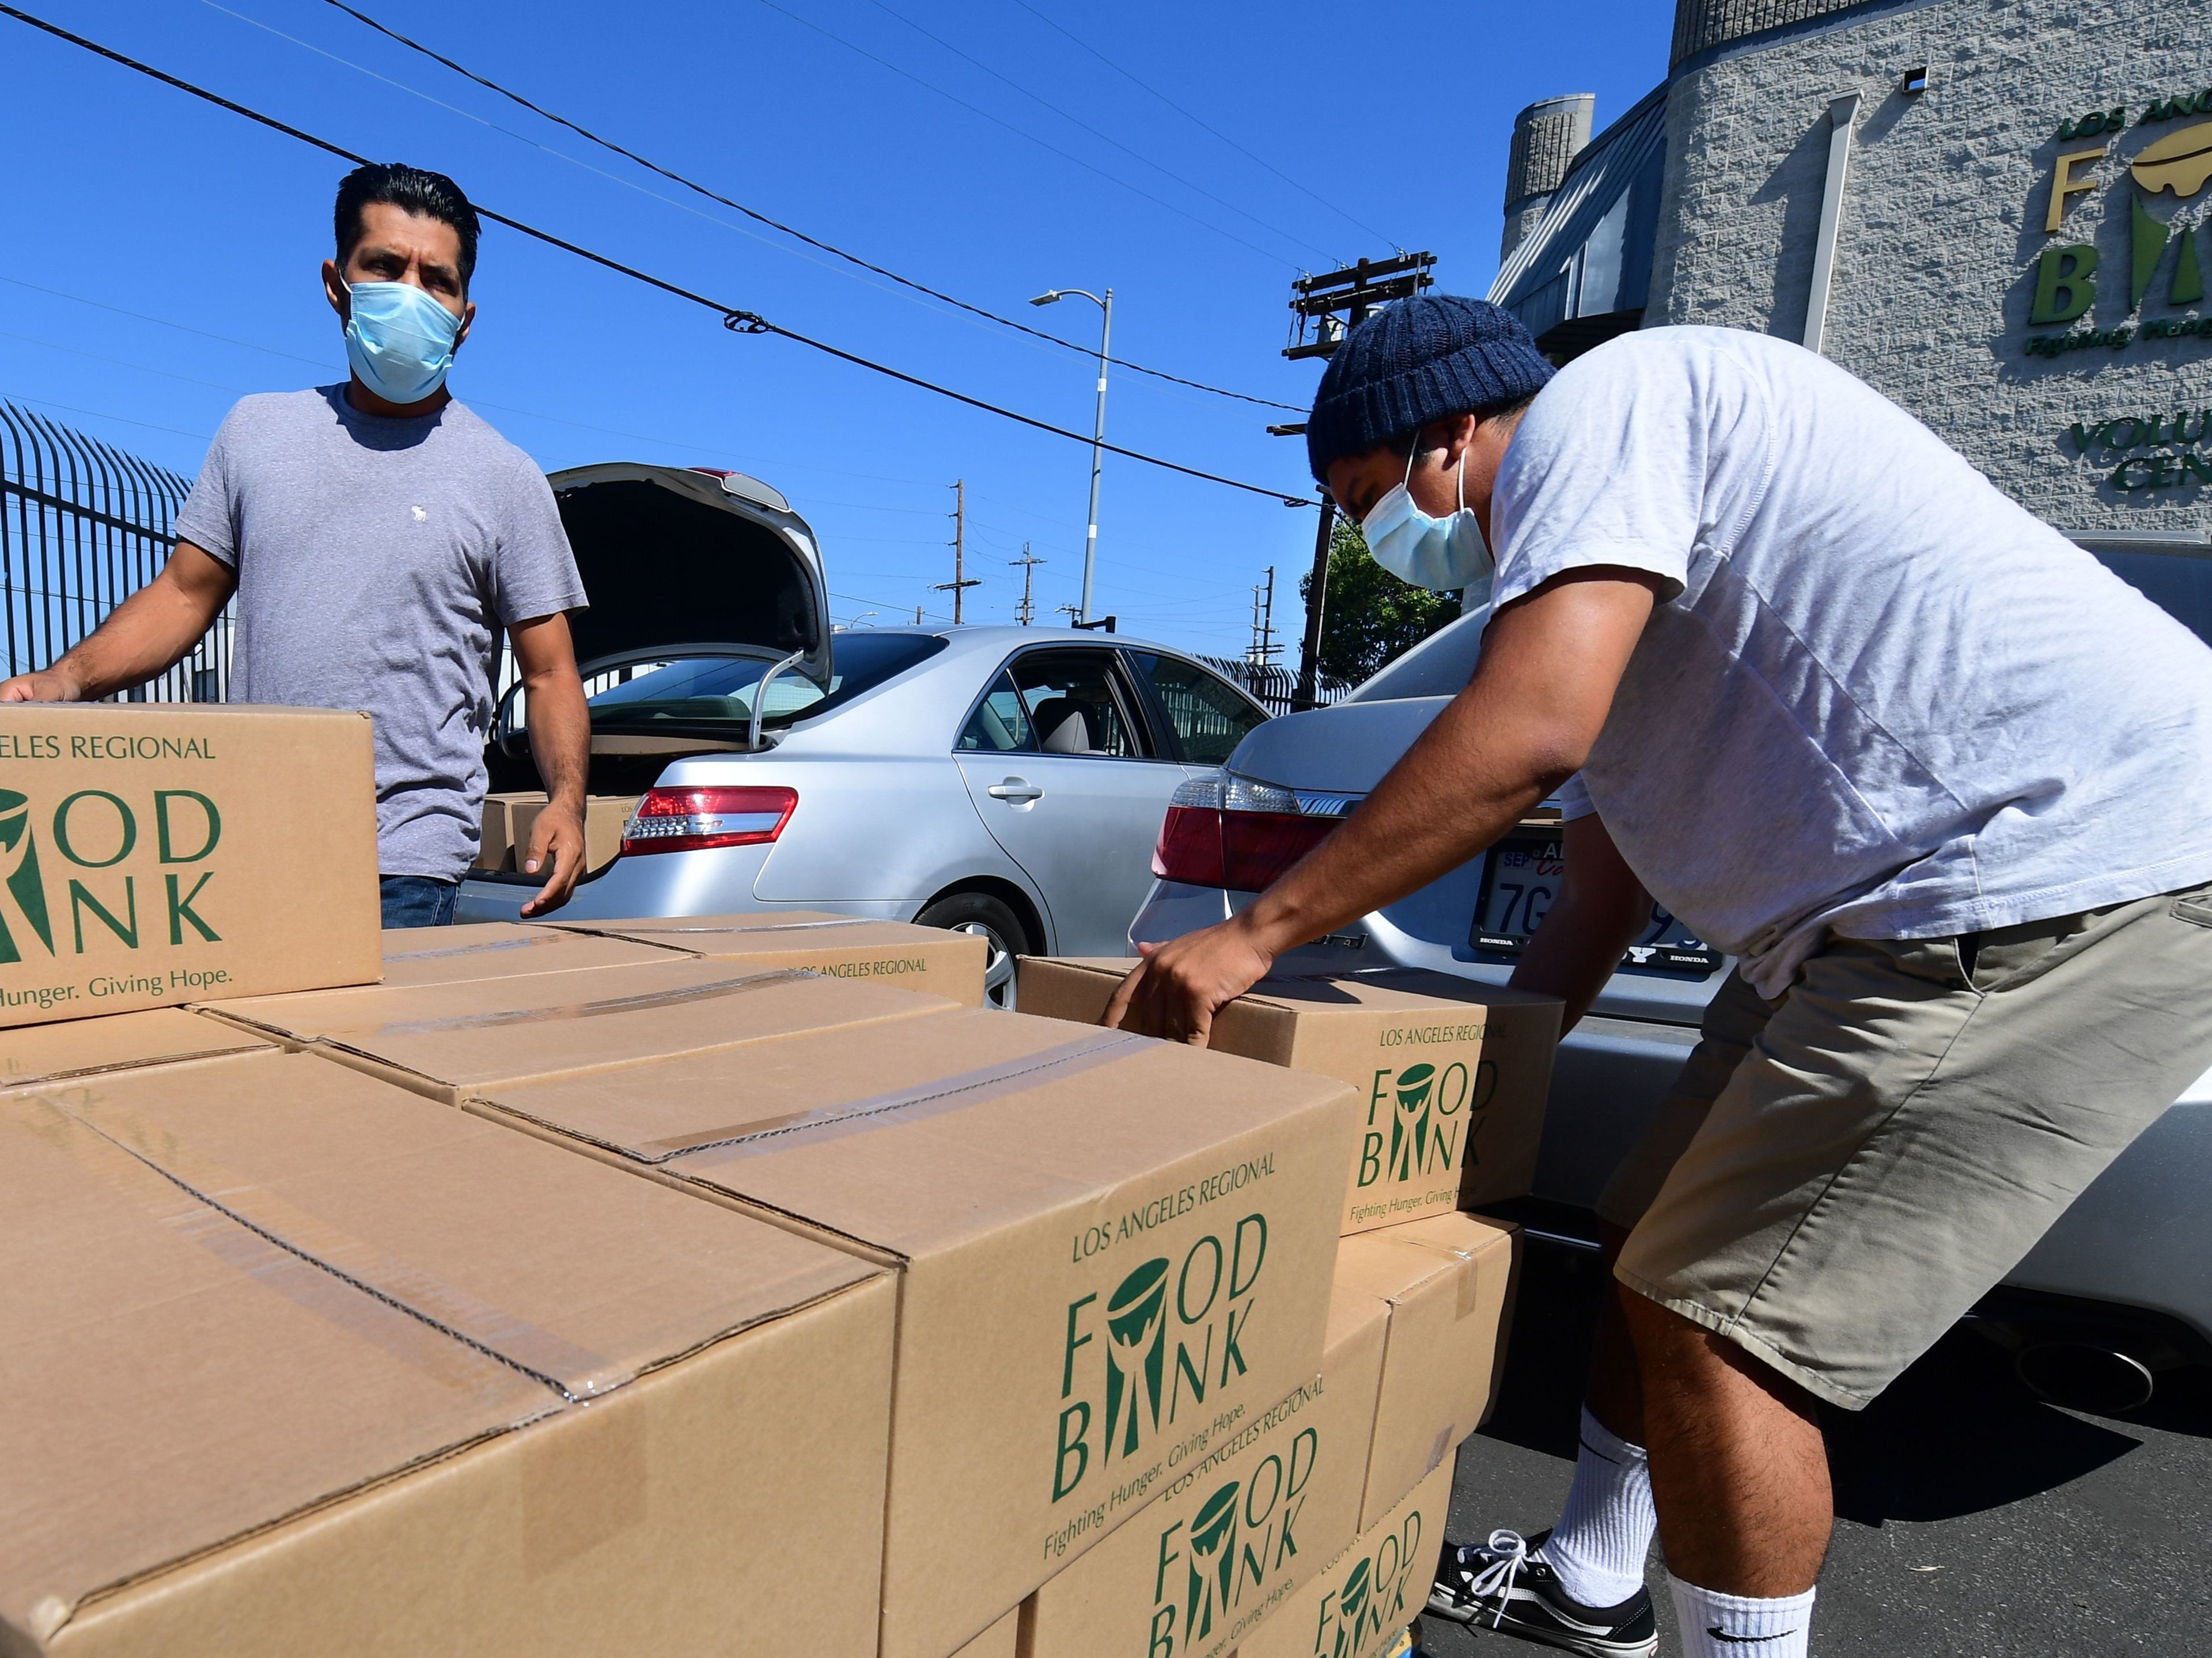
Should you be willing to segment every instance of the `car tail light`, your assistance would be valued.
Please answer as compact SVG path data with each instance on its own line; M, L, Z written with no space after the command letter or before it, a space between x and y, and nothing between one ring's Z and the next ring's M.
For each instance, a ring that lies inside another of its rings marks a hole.
M1152 869L1161 878L1193 884L1255 891L1265 889L1328 836L1340 817L1309 815L1292 790L1226 773L1187 781L1173 796L1155 850Z
M623 827L623 855L686 851L775 841L795 810L798 798L795 789L773 786L700 786L693 787L656 787L647 792Z

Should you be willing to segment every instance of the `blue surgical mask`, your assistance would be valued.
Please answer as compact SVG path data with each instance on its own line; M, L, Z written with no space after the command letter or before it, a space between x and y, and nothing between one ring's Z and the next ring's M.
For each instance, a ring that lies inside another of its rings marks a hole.
M1389 490L1361 522L1370 552L1381 567L1409 583L1438 592L1462 591L1462 610L1472 610L1488 602L1496 565L1476 512L1464 504L1464 450L1459 469L1458 509L1448 518L1438 519L1424 513L1413 501L1406 481ZM1409 482L1414 457L1409 456L1407 477Z
M411 404L430 398L442 384L452 363L461 320L424 290L408 282L377 282L349 284L349 315L343 331L351 370L371 392L395 404Z

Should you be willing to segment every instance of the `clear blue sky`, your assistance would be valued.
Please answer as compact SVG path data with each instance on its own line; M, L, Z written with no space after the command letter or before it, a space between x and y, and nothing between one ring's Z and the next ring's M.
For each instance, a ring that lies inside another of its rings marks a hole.
M1302 405L1319 365L1283 361L1292 277L1397 244L1436 251L1442 288L1480 295L1494 272L1510 117L1535 97L1594 90L1603 125L1662 74L1672 9L1656 0L1605 0L1564 9L1489 3L1416 7L1050 0L538 0L531 5L367 0L362 9L528 96L766 213L971 301L1095 343L1097 309L1079 300L1032 312L1025 299L1052 286L1115 288L1117 355ZM1079 581L1089 450L928 396L774 338L732 337L711 314L489 226L474 290L482 313L453 386L547 469L618 458L744 469L781 488L821 532L839 621L949 614L951 483L968 483L969 620L1012 620L1021 579L1005 562L1034 545L1041 609L1072 601ZM343 342L317 283L341 163L0 17L0 144L11 160L0 288L0 392L189 476L235 396L339 379ZM961 315L802 248L622 162L375 34L318 0L31 0L26 9L363 153L449 171L477 200L848 349L1087 433L1092 377L1082 357ZM1251 586L1276 566L1279 628L1297 639L1296 575L1310 562L1312 514L1107 457L1096 606L1131 632L1226 654L1248 642ZM1297 494L1307 490L1302 445L1262 429L1292 416L1115 372L1109 439ZM1227 137L1215 137L1085 49L1087 45Z

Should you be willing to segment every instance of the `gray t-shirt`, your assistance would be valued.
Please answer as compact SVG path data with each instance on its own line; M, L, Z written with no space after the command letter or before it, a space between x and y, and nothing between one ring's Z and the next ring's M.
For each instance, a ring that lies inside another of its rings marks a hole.
M458 401L426 417L400 421L362 414L332 387L242 398L221 426L174 531L238 571L237 627L230 689L232 701L365 710L374 717L380 872L458 879L470 866L477 846L498 645L505 625L584 606L586 600L550 487L533 461Z
M1577 783L1560 792L1571 817L1592 806L1650 891L1702 938L1738 956L1753 988L1778 997L1827 934L1871 940L1944 937L2061 915L2212 880L2212 652L2165 612L2002 493L1912 416L1842 369L1796 345L1741 331L1674 326L1626 335L1576 360L1544 389L1513 435L1492 497L1499 607L1575 567L1626 566L1659 576L1664 586Z

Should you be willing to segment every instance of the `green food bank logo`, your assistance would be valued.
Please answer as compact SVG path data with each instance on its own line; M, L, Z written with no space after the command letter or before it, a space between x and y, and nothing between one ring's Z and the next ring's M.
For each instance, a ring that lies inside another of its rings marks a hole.
M133 951L150 944L220 941L203 908L213 871L191 871L216 851L223 832L220 811L209 796L189 789L156 790L140 800L101 789L81 789L61 799L49 812L24 793L0 787L0 966L46 957L82 956L112 941Z
M1266 1600L1298 1553L1296 1527L1317 1456L1318 1430L1310 1426L1299 1431L1285 1453L1269 1453L1241 1480L1230 1480L1209 1495L1188 1527L1180 1520L1161 1530L1158 1546L1153 1612L1146 1658L1173 1658L1226 1630L1237 1612Z
M1424 1061L1397 1071L1387 1066L1374 1072L1358 1178L1358 1185L1364 1189L1384 1180L1401 1185L1457 1169L1470 1111L1483 1109L1494 1094L1497 1084L1496 1064L1483 1060L1473 1069L1456 1060L1441 1068Z
M1415 1509L1399 1529L1382 1535L1370 1553L1352 1564L1335 1594L1322 1597L1311 1649L1317 1658L1352 1658L1385 1633L1402 1628L1420 1608L1408 1599L1417 1586L1425 1601L1427 1579L1415 1582L1417 1567L1421 1564L1422 1514Z
M1207 1394L1247 1371L1243 1350L1267 1248L1266 1217L1255 1212L1237 1222L1227 1239L1208 1233L1194 1241L1178 1265L1168 1255L1149 1258L1124 1277L1106 1299L1102 1315L1096 1292L1079 1297L1066 1307L1059 1425L1051 1493L1055 1503L1076 1491L1093 1471L1149 1456L1158 1437L1175 1424L1183 1406L1203 1405Z

